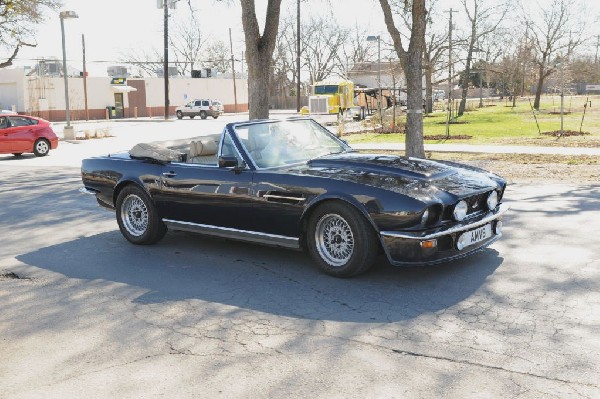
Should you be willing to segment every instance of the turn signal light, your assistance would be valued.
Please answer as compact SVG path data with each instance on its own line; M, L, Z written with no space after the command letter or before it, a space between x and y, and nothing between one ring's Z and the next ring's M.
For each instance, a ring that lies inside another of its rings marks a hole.
M421 241L420 244L422 248L427 249L435 248L437 245L437 240L433 239L431 240Z

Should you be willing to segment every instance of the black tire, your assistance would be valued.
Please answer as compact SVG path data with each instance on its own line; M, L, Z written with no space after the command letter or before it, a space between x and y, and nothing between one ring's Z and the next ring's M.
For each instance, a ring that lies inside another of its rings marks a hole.
M15 157L19 157L23 154L21 153L15 153L11 154L14 155Z
M306 236L306 240L309 252L321 270L330 275L338 277L351 277L366 272L374 263L379 251L379 243L372 227L361 213L351 205L341 202L327 202L317 207L309 219Z
M201 111L199 115L200 115L201 119L203 119L203 120L207 118L207 113L205 111Z
M183 113L181 111L177 111L176 113L176 117L179 119L182 119L183 117Z
M194 119L195 117L195 115L190 115L190 119Z
M167 229L159 216L151 199L140 187L133 185L129 185L120 192L117 199L116 208L116 216L120 231L125 238L133 244L142 245L149 245L157 242L164 237Z
M218 117L218 115L213 115L213 119L217 119Z
M48 140L41 138L37 140L36 140L33 147L33 151L36 157L41 157L45 156L49 153L50 149L50 144Z

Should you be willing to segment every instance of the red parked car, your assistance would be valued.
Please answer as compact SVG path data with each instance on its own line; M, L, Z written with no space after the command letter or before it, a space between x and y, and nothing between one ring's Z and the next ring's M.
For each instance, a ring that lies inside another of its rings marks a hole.
M47 155L51 149L56 149L58 145L58 138L54 132L49 121L40 118L29 116L13 114L0 114L0 154L12 154L19 157L22 153L33 153L39 157Z

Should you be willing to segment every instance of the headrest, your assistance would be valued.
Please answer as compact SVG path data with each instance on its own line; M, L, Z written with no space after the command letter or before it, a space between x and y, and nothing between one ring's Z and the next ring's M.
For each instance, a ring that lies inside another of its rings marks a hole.
M156 160L164 162L173 161L177 162L183 160L183 155L181 152L169 149L154 143L138 143L128 152L132 158L147 158Z
M192 157L213 155L217 154L218 148L217 143L212 140L201 140L199 141L194 141L190 142L190 147L189 156Z

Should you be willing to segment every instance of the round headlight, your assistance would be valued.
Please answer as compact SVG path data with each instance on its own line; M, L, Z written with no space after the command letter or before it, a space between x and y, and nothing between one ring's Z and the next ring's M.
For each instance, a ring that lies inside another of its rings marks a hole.
M488 196L486 201L488 209L492 210L495 209L498 204L498 195L496 191L492 191Z
M421 223L424 227L426 225L429 217L429 209L426 209L423 214L421 218Z
M464 200L460 200L454 207L453 214L454 219L458 221L459 221L463 220L466 216L468 210L468 206L466 202Z

